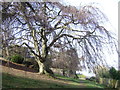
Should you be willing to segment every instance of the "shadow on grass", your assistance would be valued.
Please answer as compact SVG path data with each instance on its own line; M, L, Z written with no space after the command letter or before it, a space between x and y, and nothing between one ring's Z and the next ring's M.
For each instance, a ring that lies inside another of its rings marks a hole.
M3 73L2 76L2 90L6 90L4 89L9 88L9 90L10 90L11 87L12 89L15 88L20 88L18 90L21 88L79 88L79 86L75 85L71 85L62 83L56 82L46 80L42 81L44 80L36 80L28 78L21 77L17 76L15 76L5 73Z
M97 83L96 82L87 80L77 79L72 78L59 75L56 75L57 78L56 79L67 81L69 81L79 84L87 85L87 87L94 88L92 87L105 88L105 86Z
M67 81L71 81L77 83L86 83L90 82L90 81L78 79L76 79L64 76L58 75L57 74L55 78L61 80Z

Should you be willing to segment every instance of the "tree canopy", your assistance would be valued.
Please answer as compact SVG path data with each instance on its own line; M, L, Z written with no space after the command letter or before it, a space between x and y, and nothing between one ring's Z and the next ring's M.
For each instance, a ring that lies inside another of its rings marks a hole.
M4 28L10 28L6 31L11 31L12 37L14 37L15 38L11 40L15 43L20 45L24 45L28 47L35 58L39 65L40 69L39 68L40 73L45 73L44 69L45 70L49 73L48 67L44 64L48 59L47 60L48 55L52 49L57 50L61 48L67 49L72 48L76 48L77 52L81 52L80 53L84 58L85 59L81 61L84 63L89 67L87 68L93 69L95 64L96 65L105 64L104 55L104 48L108 49L112 52L112 49L108 47L115 47L115 39L111 32L110 31L105 29L104 24L104 22L107 22L107 19L103 13L97 7L90 5L80 6L79 10L76 7L72 6L65 6L58 2L4 2L6 3L2 3L1 8L2 6L2 31L4 31ZM8 25L9 27L6 26Z

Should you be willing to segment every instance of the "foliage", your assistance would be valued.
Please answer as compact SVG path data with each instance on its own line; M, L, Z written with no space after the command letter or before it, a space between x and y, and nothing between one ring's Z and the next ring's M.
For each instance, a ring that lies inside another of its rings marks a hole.
M117 74L117 79L120 80L120 71L118 71Z
M111 78L116 80L120 80L120 71L118 71L113 67L112 66L109 70L105 68L100 68L102 69L99 68L97 75L98 76L102 78Z
M109 78L110 77L109 72L110 71L105 71L107 72L103 72L102 75L103 78Z
M29 61L23 61L23 64L27 67L28 67L33 64Z
M111 78L116 79L116 76L117 72L115 68L113 66L109 71Z
M10 61L21 64L23 63L24 59L21 55L15 55L11 56L11 57Z
M88 80L92 81L96 81L96 77L92 77L94 76L90 77L90 79Z
M93 76L89 78L87 76L85 79L90 81L94 81L95 82L97 78Z
M120 80L120 71L117 71L113 66L109 71L110 75L112 79Z
M98 76L102 78L110 78L109 70L108 69L104 67L105 68L101 68L97 69L97 76Z

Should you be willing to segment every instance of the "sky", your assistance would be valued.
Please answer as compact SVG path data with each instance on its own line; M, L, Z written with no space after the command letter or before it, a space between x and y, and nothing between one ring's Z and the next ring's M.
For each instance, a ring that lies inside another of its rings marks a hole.
M107 25L106 26L107 29L115 33L116 34L116 38L118 38L118 3L120 0L65 0L66 4L70 5L68 4L78 7L81 5L79 4L84 4L95 3L95 6L96 4L98 8L105 14L109 21ZM118 63L118 57L117 52L116 54L109 56L105 57L107 58L107 62L110 66L114 66L117 70L118 69L118 65L117 67ZM88 74L85 70L83 73L87 75L88 75ZM89 75L90 77L90 74Z
M107 16L111 24L112 28L113 27L112 31L114 29L116 31L116 35L117 33L118 29L117 31L118 27L118 3L120 0L65 0L66 4L74 5L75 6L79 7L81 3L84 4L94 3L98 6L96 7L99 7L102 12Z

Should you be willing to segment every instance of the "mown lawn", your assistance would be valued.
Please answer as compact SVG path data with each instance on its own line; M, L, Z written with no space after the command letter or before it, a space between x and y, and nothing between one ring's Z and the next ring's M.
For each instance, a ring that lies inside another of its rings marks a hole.
M50 82L41 80L37 80L26 78L15 76L13 76L9 74L3 73L2 76L2 86L3 90L5 88L82 88L84 87L89 88L103 88L104 86L96 84L92 82L86 80L82 80L82 81L78 79L76 79L60 76L56 76L62 79L64 79L72 82L72 85L65 84L53 82L52 81ZM82 87L79 85L81 82L83 85L83 87Z
M58 78L64 79L70 81L72 81L74 85L75 84L82 83L83 84L88 88L105 88L105 86L103 85L101 85L93 81L86 80L82 80L78 79L70 78L64 76L56 75Z
M39 80L37 80L26 78L15 76L13 76L9 74L3 73L2 76L2 88L69 88L67 87L72 88L77 88L80 86L72 85L66 85L68 84L65 85L60 83L50 82Z

